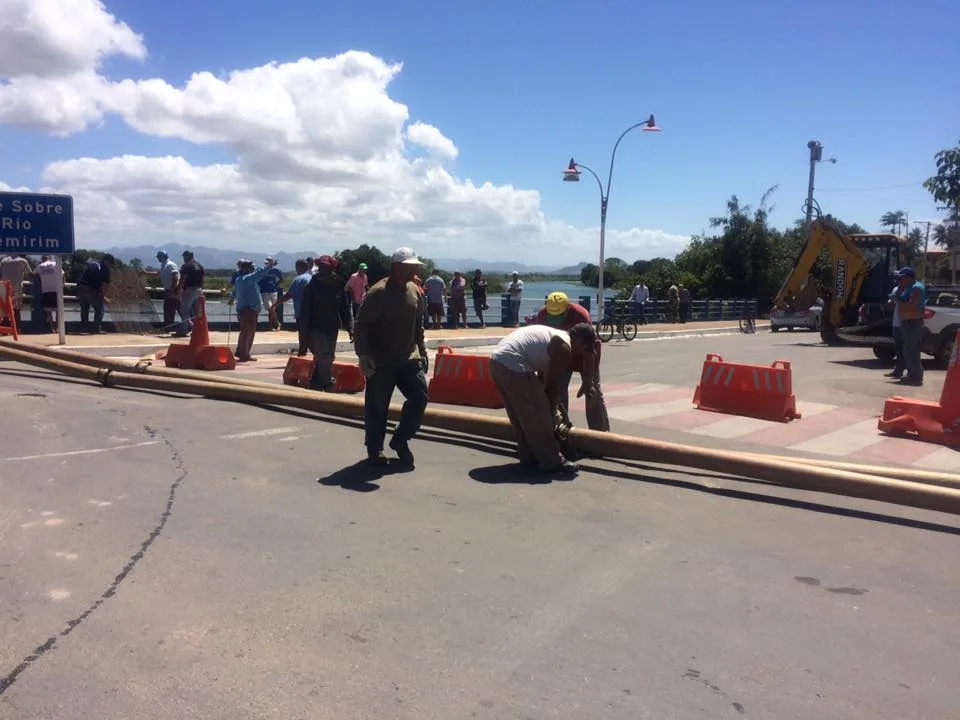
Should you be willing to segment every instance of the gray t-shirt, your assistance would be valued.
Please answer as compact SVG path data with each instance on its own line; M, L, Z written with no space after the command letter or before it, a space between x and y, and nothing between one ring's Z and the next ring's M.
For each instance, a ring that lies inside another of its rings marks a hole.
M174 277L178 271L177 264L168 258L162 265L159 272L161 287L165 290L169 291L173 289L174 285Z
M446 287L444 280L438 276L430 276L424 283L424 287L428 302L434 304L443 302L443 294Z
M553 337L559 337L569 346L570 340L568 332L541 325L531 325L514 331L502 339L491 354L491 360L496 361L511 371L523 373L534 372L548 372L550 364L548 349Z

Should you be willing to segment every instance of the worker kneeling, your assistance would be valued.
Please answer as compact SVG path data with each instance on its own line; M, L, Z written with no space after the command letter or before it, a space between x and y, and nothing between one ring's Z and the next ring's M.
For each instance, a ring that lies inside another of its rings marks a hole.
M577 397L585 394L592 385L593 361L583 362L583 358L593 356L597 336L592 324L582 323L574 326L568 332L541 325L532 325L514 331L501 340L491 355L491 377L503 397L507 414L517 436L518 452L521 465L547 472L558 471L572 474L578 471L578 466L564 457L554 432L562 385L574 364L580 364L583 383Z
M610 430L610 423L600 382L599 366L601 354L601 342L597 337L593 353L582 358L575 358L570 368L560 382L560 403L569 414L569 384L574 371L592 379L585 393L585 410L588 428L592 430L606 432ZM540 309L535 317L535 323L567 331L581 323L592 324L589 312L582 306L569 300L564 292L554 291L547 296L545 305ZM584 374L583 359L593 363L593 367Z

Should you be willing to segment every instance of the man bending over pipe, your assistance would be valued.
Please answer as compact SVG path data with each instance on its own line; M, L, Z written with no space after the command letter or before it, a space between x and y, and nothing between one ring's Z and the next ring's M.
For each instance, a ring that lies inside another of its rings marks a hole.
M408 445L419 428L428 402L428 390L425 375L428 368L420 292L413 279L422 264L411 249L403 247L393 253L390 275L370 288L355 319L354 340L360 369L367 378L365 394L365 441L369 463L376 465L387 464L383 449L390 400L396 388L406 397L399 422L389 445L397 454L403 466L414 467L414 457Z
M588 323L579 323L567 332L543 325L532 325L516 330L502 339L491 354L491 377L503 397L508 417L517 435L518 452L521 465L547 472L558 471L569 474L578 473L579 467L564 457L554 433L555 420L560 400L561 386L574 363L580 362L582 385L576 397L584 396L594 381L591 374L596 364L592 362L583 362L584 357L592 356L597 338L594 327Z
M594 362L594 367L588 373L592 380L585 393L585 409L588 429L605 432L610 430L609 418L600 382L599 366L602 342L597 338L592 355L587 355L572 364L565 377L561 380L560 403L565 410L569 411L569 384L574 372L583 372L583 362ZM535 316L535 323L567 331L576 325L582 323L593 324L589 312L581 305L571 302L565 293L557 291L549 294L544 305Z

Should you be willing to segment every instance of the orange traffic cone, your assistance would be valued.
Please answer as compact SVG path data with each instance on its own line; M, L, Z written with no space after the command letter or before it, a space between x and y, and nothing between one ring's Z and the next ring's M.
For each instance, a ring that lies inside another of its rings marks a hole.
M189 344L192 348L197 349L211 344L205 308L205 299L202 295L198 300L197 313L193 320L193 325Z

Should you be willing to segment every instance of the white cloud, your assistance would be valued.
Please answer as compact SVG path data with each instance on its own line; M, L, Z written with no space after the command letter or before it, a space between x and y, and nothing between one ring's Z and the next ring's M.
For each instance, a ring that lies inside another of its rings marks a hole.
M309 247L332 249L368 241L385 246L408 243L427 255L502 257L551 265L593 257L598 233L544 218L538 192L456 178L442 164L459 156L458 147L437 128L424 122L410 123L408 109L387 92L402 66L359 51L237 70L221 76L198 71L180 88L162 79L109 79L101 70L102 59L114 55L144 58L143 40L95 0L4 0L0 7L0 48L19 47L25 58L0 50L0 108L0 122L62 135L76 133L112 114L146 137L177 139L227 150L230 162L202 166L185 157L125 154L114 157L69 159L47 165L41 179L47 189L74 194L78 237L88 246L176 240L238 249L293 250ZM674 254L687 238L646 230L608 231L608 255ZM76 41L81 29L86 43Z
M423 147L444 158L455 159L458 154L458 149L452 141L441 133L439 129L432 125L417 122L408 126L406 133L407 140L412 143Z

